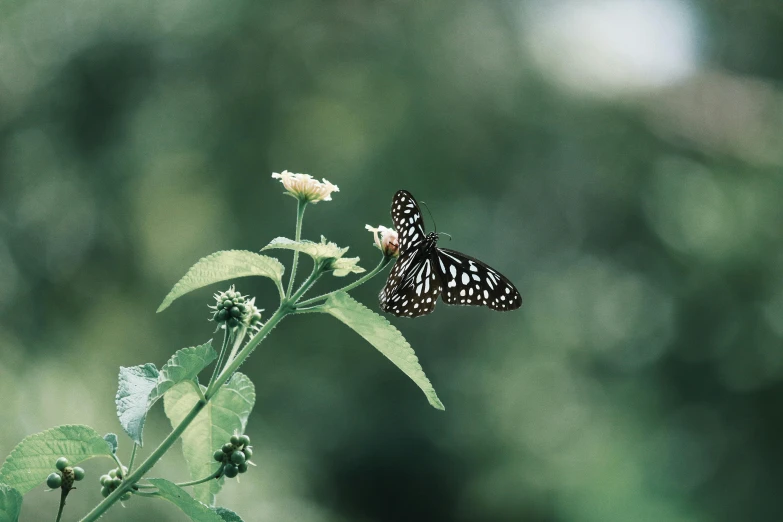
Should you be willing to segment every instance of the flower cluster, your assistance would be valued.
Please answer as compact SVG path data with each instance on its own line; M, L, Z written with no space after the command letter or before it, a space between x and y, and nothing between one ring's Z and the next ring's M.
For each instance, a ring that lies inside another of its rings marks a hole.
M226 325L230 328L234 328L242 324L250 328L256 328L260 326L261 314L262 310L257 308L254 303L256 298L248 299L235 289L234 284L227 291L214 294L216 305L208 307L214 311L211 319L221 324L221 326Z
M233 435L227 443L220 449L215 451L214 456L214 460L222 464L221 474L229 478L233 478L241 473L245 473L248 469L248 465L253 464L250 460L253 453L250 445L250 438L246 435Z
M316 203L320 201L331 201L331 192L339 192L339 188L325 179L321 182L307 174L292 173L286 170L281 173L273 173L272 177L276 179L280 179L289 195L294 197L305 203Z
M375 246L380 249L385 256L390 257L399 255L399 242L398 233L393 229L380 225L376 228L366 225L365 228L374 233L374 238Z
M79 467L71 467L67 457L61 457L56 461L55 466L58 471L50 474L47 478L47 486L52 489L62 488L66 493L73 488L74 481L79 481L83 479L85 475L85 471Z
M117 468L113 469L107 474L100 477L101 493L104 498L108 497L114 490L122 484L123 477L129 470L124 466L121 468ZM126 492L121 498L120 500L125 501L131 498L131 492Z

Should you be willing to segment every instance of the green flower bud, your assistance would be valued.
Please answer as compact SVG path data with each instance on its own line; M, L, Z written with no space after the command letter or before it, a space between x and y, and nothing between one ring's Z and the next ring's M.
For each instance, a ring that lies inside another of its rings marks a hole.
M222 451L227 454L231 454L236 449L233 444L229 443L223 444Z
M69 464L68 458L62 457L56 461L55 466L59 471L63 471Z
M222 462L224 460L225 454L222 450L217 450L214 454L213 456L214 460L218 462Z
M229 308L233 307L233 303L234 304L231 300L227 299L222 303L225 308Z
M120 478L113 478L111 484L112 489L116 489L118 487L122 484L122 479Z
M62 477L57 473L51 473L47 478L46 482L47 486L51 489L56 489L61 487L62 483Z
M232 307L230 312L232 317L237 318L239 318L242 314L242 312L239 307Z
M238 468L232 464L226 464L224 468L224 472L225 476L229 478L233 478L237 476L238 474Z
M246 447L242 450L245 456L246 460L250 460L252 458L253 452L251 448L252 447Z
M106 483L112 479L109 474L105 474L100 477L100 484L103 486L107 485Z
M230 459L233 464L238 465L244 463L246 459L245 455L242 451L238 450L235 450L231 455Z
M230 328L234 328L238 326L239 326L240 322L235 317L231 317L228 321L227 323Z
M117 469L112 469L109 473L110 478L114 479L115 478L117 477Z
M232 435L229 442L235 446L240 446L241 444L240 436L235 434L236 435Z
M250 444L250 440L249 436L245 435L241 435L240 437L240 441L242 445L246 446Z
M244 473L248 470L248 464L245 462L243 462L237 466L239 474Z
M80 481L84 479L85 475L85 471L80 467L75 467L73 468L74 478L76 481Z
M119 478L123 478L124 475L127 474L128 468L124 466L122 466L122 469L118 468L117 469L117 477Z
M126 501L130 499L132 495L132 493L130 492L125 492L120 498L121 501Z
M101 490L101 494L104 498L108 497L111 492L111 491L108 486L104 486Z

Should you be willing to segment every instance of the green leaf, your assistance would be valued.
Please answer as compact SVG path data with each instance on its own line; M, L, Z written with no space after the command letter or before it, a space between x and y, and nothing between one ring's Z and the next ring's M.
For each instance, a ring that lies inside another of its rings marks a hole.
M112 454L116 454L118 447L118 439L116 434L112 433L107 433L109 434L104 435L103 439L110 445Z
M235 250L217 252L201 259L189 269L185 276L176 284L165 298L156 312L161 312L171 305L174 300L196 289L219 282L247 276L262 276L271 278L281 291L284 266L276 259L249 251Z
M213 507L212 509L222 518L223 522L243 522L242 518L234 512L228 509L221 507Z
M63 425L27 437L18 444L7 458L0 471L0 481L16 489L24 495L45 480L48 475L53 472L56 460L60 457L66 457L73 466L89 458L104 456L111 458L112 450L110 445L100 434L90 427L81 425Z
M184 490L175 484L165 479L159 478L152 478L148 481L158 488L158 492L161 497L171 502L178 507L194 522L224 522L223 518L207 506L199 502L193 498Z
M23 499L21 494L15 489L5 484L0 483L0 522L17 522L21 509L22 501ZM223 521L231 521L232 519L223 518ZM238 518L235 520L242 520Z
M217 357L210 340L202 345L180 349L169 359L159 372L152 363L129 368L120 367L119 383L116 401L118 417L123 428L135 443L142 447L142 433L147 413L164 393L175 385L183 381L195 379L198 374Z
M211 340L199 346L185 348L178 350L161 369L155 388L150 392L148 409L167 391L175 385L186 380L193 380L207 366L216 359L217 355L211 344Z
M326 259L339 259L347 252L348 248L340 248L335 243L327 242L326 238L322 235L320 244L307 240L296 241L282 237L275 238L266 246L261 249L262 251L270 249L284 249L298 251L308 255L316 261Z
M341 258L333 261L329 267L333 270L332 275L338 277L342 277L352 273L361 273L366 272L364 268L358 266L357 264L360 259L358 256L353 258Z
M159 373L154 364L148 363L146 364L127 368L120 367L118 390L115 399L119 421L123 429L134 442L140 446L143 442L142 434L144 425L149 407L149 397L151 392L155 387L158 381Z
M253 384L248 377L240 373L235 373L229 381L219 390L182 435L182 443L183 453L187 462L191 478L195 480L207 476L215 471L218 465L212 458L213 453L229 440L234 433L244 433L249 415L255 402L256 395ZM164 409L173 427L177 426L200 398L193 381L187 381L172 387L164 397ZM194 486L194 497L205 504L212 505L216 494L220 491L224 478ZM202 393L206 389L202 386Z
M317 243L307 240L295 241L287 238L279 237L274 239L266 246L261 250L274 249L285 249L297 251L308 255L313 258L315 262L326 260L330 261L327 270L333 270L333 275L339 277L347 275L350 273L363 273L365 270L357 265L359 258L343 258L342 256L348 251L348 247L342 248L338 247L335 243L328 242L324 236L321 236L321 242Z
M420 387L433 407L441 410L445 409L438 397L431 383L424 373L412 348L399 331L381 316L373 312L344 292L339 292L330 296L324 304L319 307L322 311L335 317L355 331L388 358Z

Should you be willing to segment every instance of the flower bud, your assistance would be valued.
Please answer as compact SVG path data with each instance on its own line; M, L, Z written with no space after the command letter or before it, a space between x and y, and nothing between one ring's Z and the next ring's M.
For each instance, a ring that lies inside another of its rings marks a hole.
M68 465L69 467L69 462L67 458L63 457L61 457L56 461L55 466L59 471L63 471Z
M56 489L61 487L62 483L62 477L57 473L51 473L47 478L46 482L47 486L51 489Z
M385 257L399 256L399 246L398 233L394 230L381 225L376 228L366 225L365 228L374 233L374 238L375 246L381 250Z

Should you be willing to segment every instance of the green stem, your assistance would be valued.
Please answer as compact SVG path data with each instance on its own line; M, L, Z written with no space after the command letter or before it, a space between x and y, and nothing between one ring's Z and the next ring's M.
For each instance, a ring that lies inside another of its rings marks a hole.
M133 491L133 494L136 495L147 497L156 497L160 496L159 492L151 492Z
M298 307L306 307L321 300L324 300L338 292L347 292L360 285L365 283L377 275L393 258L391 257L384 256L377 266L371 271L364 276L352 283L344 287L334 291L297 303L297 312L304 310Z
M133 471L133 467L137 452L138 446L138 444L134 442L134 443L128 466L128 474L129 474Z
M297 206L297 215L295 239L298 243L301 239L301 231L304 213L307 203L308 202L300 199L299 198ZM292 292L298 263L299 251L295 250L293 260L289 281L286 293L286 297L290 297Z
M55 522L60 522L64 508L65 504L66 497L68 493L64 490L62 490L61 493L60 502L57 516Z
M239 327L239 330L236 336L233 346L229 355L226 361L226 364L230 364L238 352L239 348L247 333L247 326L243 324Z
M220 353L215 365L214 369L207 388L212 384L219 373L222 365L229 342L231 330L229 329L227 324L224 324L224 337Z
M124 467L119 459L116 454L117 453L113 453L112 456L113 459L117 465L121 473L123 468Z
M217 478L221 475L223 470L222 464L217 470L208 476L204 478L192 481L181 483L175 484L180 487L184 487L191 486L206 482L213 479ZM143 489L149 489L157 487L155 485L149 484L136 484L136 487Z

